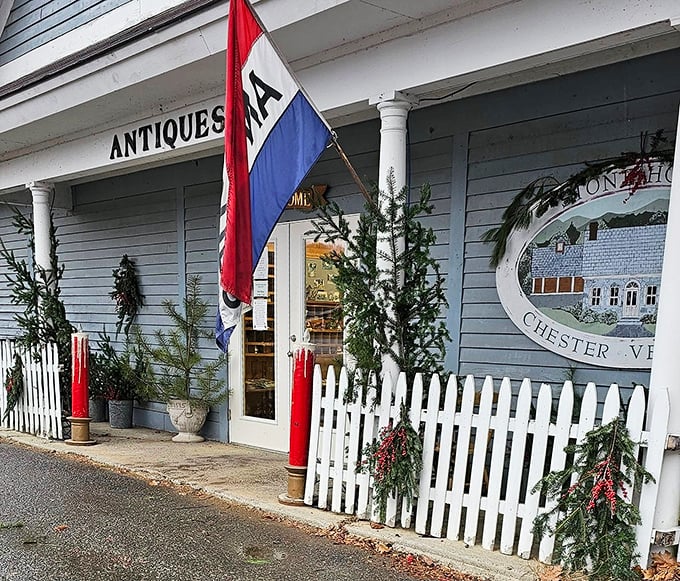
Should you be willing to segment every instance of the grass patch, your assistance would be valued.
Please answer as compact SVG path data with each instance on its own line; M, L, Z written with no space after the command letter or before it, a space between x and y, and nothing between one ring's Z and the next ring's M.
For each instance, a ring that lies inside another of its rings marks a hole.
M616 327L616 325L609 325L602 323L584 323L579 321L569 312L559 309L545 307L539 309L541 312L554 321L580 331L586 332L597 335L605 335Z

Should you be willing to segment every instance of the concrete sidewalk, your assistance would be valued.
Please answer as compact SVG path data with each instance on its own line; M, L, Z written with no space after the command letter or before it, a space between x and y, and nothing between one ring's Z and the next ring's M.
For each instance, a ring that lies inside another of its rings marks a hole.
M209 442L197 444L179 444L171 441L172 433L140 428L120 430L111 428L107 423L93 423L90 431L97 444L89 447L70 446L61 441L52 441L0 428L0 437L47 451L82 456L101 464L124 469L152 480L168 480L176 484L187 485L224 500L258 509L269 514L321 529L342 525L350 534L376 539L392 546L394 550L425 555L458 571L497 581L521 580L526 581L536 579L537 563L484 550L480 547L468 547L461 542L419 536L411 530L383 528L373 530L368 523L361 521L347 522L347 516L304 506L288 506L278 503L278 496L287 490L286 455L238 445Z

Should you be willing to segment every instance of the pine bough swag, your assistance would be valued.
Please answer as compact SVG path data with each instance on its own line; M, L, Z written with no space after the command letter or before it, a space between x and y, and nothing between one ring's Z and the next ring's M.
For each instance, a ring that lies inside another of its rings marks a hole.
M626 175L621 185L629 188L630 196L647 183L652 162L673 163L674 150L666 147L667 140L663 135L663 130L658 130L651 139L648 148L648 136L645 132L641 137L640 150L622 153L617 157L595 162L587 162L586 168L562 182L552 176L543 176L533 181L518 193L504 212L501 225L486 232L483 236L484 242L494 244L490 263L493 268L498 266L506 252L508 239L514 230L527 230L535 217L539 218L552 208L561 205L566 207L576 202L580 195L579 189L587 184L590 180L615 170L627 169Z
M143 306L144 298L140 291L138 279L134 262L125 253L120 262L119 267L113 270L114 288L109 294L116 304L116 311L118 319L116 325L116 336L122 331L127 336L140 308Z
M387 500L392 496L400 496L410 503L413 498L418 485L418 476L422 467L422 444L418 434L411 424L406 406L401 403L400 418L394 428L391 419L389 425L381 429L379 439L366 445L363 451L363 460L357 465L357 472L368 473L373 476L373 497L378 509L380 520L384 521L386 517Z
M589 432L581 443L565 447L565 453L574 455L574 464L563 470L549 473L536 484L532 491L544 494L557 503L547 512L539 515L534 522L534 533L540 537L547 533L555 535L554 562L560 562L570 571L589 570L590 581L620 581L639 579L638 575L630 569L636 554L635 526L641 522L638 508L629 501L635 487L654 478L637 461L635 444L631 439L623 421L618 418L611 422ZM553 517L559 517L554 525Z
M20 400L24 390L23 367L23 362L18 352L14 353L14 363L12 367L8 369L5 383L5 387L7 399L7 406L3 417L4 421L8 419L10 413L16 406Z

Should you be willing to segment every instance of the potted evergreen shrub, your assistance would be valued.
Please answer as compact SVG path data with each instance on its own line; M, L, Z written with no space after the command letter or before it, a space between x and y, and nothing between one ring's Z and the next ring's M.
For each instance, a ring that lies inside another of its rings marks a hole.
M106 390L107 382L106 369L103 363L101 354L92 350L89 355L89 416L93 422L103 422L107 420L107 411Z
M210 407L224 401L228 395L223 371L227 358L222 354L212 361L205 361L200 349L201 339L208 340L213 337L212 331L202 327L208 312L208 303L200 297L200 277L196 275L188 279L185 299L181 310L169 299L163 300L163 309L173 324L169 330L156 329L153 343L136 328L137 342L154 365L154 386L157 397L166 403L171 422L179 432L172 440L176 442L201 442L204 438L198 434L204 423Z
M112 428L131 428L134 399L143 400L147 399L151 382L150 367L147 359L139 347L126 340L120 353L116 350L110 338L106 333L102 333L98 343L99 351L96 355L97 363L105 397L108 401L109 423Z

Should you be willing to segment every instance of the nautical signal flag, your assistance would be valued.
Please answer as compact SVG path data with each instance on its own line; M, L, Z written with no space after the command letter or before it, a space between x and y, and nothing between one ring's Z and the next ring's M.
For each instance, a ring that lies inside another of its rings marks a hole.
M231 335L241 316L242 305L251 302L253 270L279 217L290 198L330 141L332 131L307 97L283 60L247 0L230 0L228 23L225 120L225 142L223 188L220 212L219 265L219 302L216 326L216 343L225 352Z

